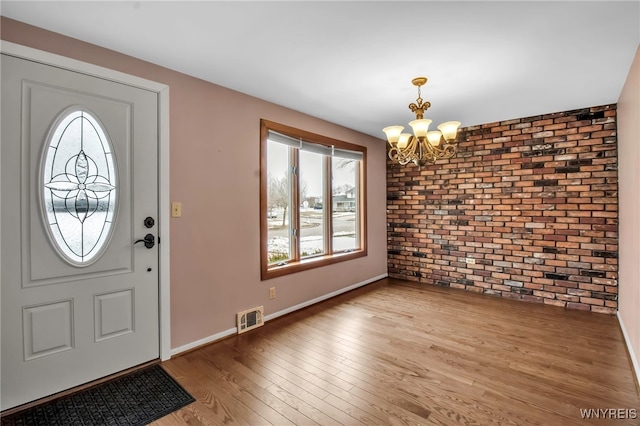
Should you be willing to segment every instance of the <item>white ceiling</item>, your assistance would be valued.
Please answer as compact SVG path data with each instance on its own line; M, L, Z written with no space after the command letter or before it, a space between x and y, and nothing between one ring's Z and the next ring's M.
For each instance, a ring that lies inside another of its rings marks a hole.
M1 15L108 48L382 138L382 126L404 124L415 118L406 106L417 97L417 89L409 83L413 77L424 75L430 78L421 95L433 105L424 117L435 121L459 120L465 126L617 102L640 41L640 1L585 1L551 2L367 1L227 2L213 1L81 1L1 1Z

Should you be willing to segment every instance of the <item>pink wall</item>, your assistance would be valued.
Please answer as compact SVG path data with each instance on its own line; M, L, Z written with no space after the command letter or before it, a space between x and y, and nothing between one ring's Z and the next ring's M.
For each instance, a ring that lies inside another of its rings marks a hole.
M636 55L618 102L619 181L620 217L619 232L620 236L619 253L620 268L619 279L619 315L626 330L632 350L635 354L635 361L636 374L640 373L638 369L640 364L640 179L640 47Z
M267 315L386 273L386 206L385 143L379 139L164 68L112 51L2 17L1 25L2 39L138 76L170 86L170 198L183 204L182 218L171 219L171 300L172 348L176 348L235 327L235 312L263 304ZM260 281L259 201L259 126L261 118L365 146L368 150L368 256L345 262L266 281ZM269 301L267 288L277 286L277 298Z

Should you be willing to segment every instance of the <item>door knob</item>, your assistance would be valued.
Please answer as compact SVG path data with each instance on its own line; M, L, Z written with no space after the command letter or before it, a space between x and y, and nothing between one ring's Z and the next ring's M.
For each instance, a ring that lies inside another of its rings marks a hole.
M136 241L135 241L134 245L138 243L143 242L146 248L150 249L154 247L155 243L155 236L149 233L145 235L144 239L140 239Z

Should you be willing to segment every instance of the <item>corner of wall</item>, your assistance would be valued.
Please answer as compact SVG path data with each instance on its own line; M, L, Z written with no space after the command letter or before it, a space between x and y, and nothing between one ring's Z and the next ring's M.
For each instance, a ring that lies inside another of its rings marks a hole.
M638 357L635 353L628 333L626 328L622 317L618 311L617 316L621 330L623 334L628 354L630 358L631 365L634 372L634 376L637 392L640 397L640 362Z
M637 166L640 161L640 148L637 143L640 138L640 95L640 46L639 46L618 101L618 114L619 178L620 219L619 226L619 258L620 262L619 285L619 306L618 317L624 336L629 355L634 368L636 382L640 394L640 322L640 265L637 260L640 256L640 196L640 171Z

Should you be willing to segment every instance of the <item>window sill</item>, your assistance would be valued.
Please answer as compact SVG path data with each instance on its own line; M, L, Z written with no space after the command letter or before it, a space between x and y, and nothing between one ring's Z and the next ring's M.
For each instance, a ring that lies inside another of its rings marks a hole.
M266 280L290 274L312 269L328 265L346 261L366 256L367 254L367 249L361 249L348 252L330 255L318 256L301 260L296 262L290 262L285 265L272 265L262 269L261 280Z

